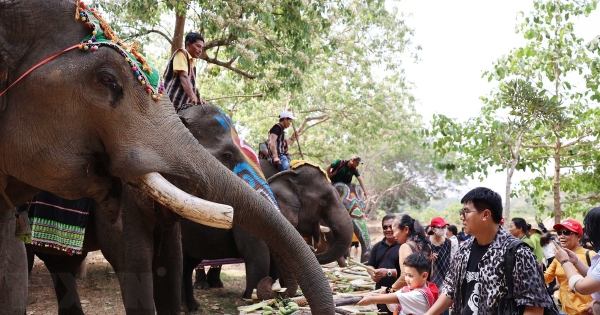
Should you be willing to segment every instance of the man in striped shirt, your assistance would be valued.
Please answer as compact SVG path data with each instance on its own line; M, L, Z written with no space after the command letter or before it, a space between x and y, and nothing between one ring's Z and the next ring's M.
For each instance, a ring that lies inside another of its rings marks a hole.
M176 111L182 108L183 105L190 104L205 103L203 99L199 99L195 85L196 64L194 58L200 58L204 48L204 39L200 34L191 32L185 36L185 48L181 48L175 51L171 57L167 68L164 73L165 87L166 92L171 100Z

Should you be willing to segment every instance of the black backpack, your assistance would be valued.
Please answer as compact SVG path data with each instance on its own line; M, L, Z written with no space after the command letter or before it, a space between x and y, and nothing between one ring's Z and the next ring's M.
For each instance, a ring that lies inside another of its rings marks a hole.
M513 276L513 272L515 264L515 258L518 247L522 245L527 245L518 239L510 240L510 244L508 245L504 256L505 260L505 271L506 283L508 290L507 294L500 301L498 305L498 315L522 315L524 312L524 306L520 306L516 304L513 293L514 289ZM545 307L543 315L558 315L560 314L551 296L550 297L553 303L552 307ZM543 279L543 275L540 268L536 268L540 271L540 275Z

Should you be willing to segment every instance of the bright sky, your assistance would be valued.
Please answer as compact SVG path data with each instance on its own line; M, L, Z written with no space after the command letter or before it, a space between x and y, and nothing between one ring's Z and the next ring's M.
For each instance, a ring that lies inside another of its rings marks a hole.
M530 12L533 8L533 1L521 0L400 0L399 5L400 10L413 16L407 18L408 25L415 29L414 43L423 46L420 54L421 61L417 64L406 63L407 78L416 85L414 93L418 101L417 111L423 116L425 121L429 122L433 114L442 114L462 120L478 115L481 105L480 96L488 95L494 86L481 76L484 71L492 68L492 62L516 47L524 46L525 41L521 35L515 34L518 11ZM576 32L588 41L600 33L600 14L597 10L588 19L576 23ZM480 186L486 186L498 192L504 197L505 172L493 174L482 182L472 180L465 190ZM516 173L513 179L513 184L528 177L523 173Z

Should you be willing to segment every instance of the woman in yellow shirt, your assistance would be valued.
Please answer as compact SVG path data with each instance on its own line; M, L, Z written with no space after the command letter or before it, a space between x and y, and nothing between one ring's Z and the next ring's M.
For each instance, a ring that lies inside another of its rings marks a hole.
M560 285L559 292L559 296L562 306L562 311L570 315L587 314L586 309L592 300L592 297L573 292L569 287L568 280L562 265L570 260L560 261L556 259L549 266L544 275L546 283L550 283L556 276ZM568 249L575 253L580 260L586 261L586 254L587 250L580 245L580 241L583 234L583 230L580 223L571 219L567 219L558 224L553 227L559 238L560 245L564 248ZM595 252L589 251L589 256L595 255Z

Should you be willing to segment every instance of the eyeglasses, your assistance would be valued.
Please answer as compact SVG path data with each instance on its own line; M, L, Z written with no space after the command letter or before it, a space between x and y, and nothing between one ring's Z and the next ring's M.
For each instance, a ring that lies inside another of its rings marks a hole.
M465 215L469 213L476 212L477 210L468 211L468 209L466 208L464 208L459 211L459 216L461 217L465 217Z
M384 231L390 229L392 229L392 225L383 225L382 227Z
M576 233L569 230L560 230L555 233L559 236L563 235L568 236L569 236L573 234L574 234Z

